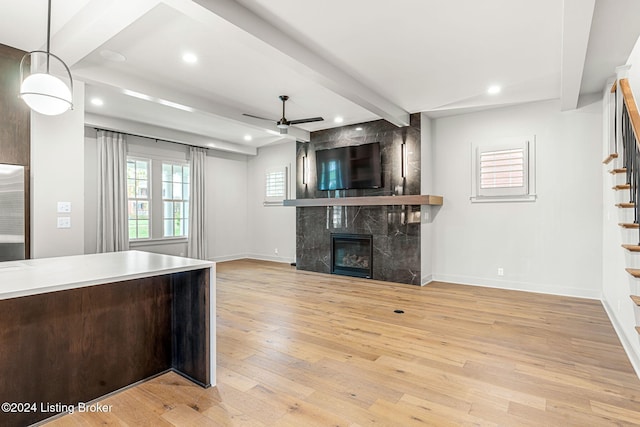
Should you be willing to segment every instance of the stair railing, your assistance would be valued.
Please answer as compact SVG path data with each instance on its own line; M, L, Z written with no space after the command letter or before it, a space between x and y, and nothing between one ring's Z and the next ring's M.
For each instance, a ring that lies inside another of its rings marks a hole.
M618 85L623 97L622 113L621 118L621 135L623 150L623 164L626 169L626 182L629 186L630 194L630 201L633 205L634 219L634 224L639 224L640 220L640 139L640 115L628 81L628 79L620 79ZM640 246L640 233L638 239Z

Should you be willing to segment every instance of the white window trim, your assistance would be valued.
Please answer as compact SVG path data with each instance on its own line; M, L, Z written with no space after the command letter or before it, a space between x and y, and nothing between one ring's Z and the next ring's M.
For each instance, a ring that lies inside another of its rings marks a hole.
M129 244L130 248L133 248L151 246L160 245L188 243L188 237L166 237L164 238L156 238L142 239L130 240Z
M470 202L475 203L517 202L532 202L537 199L536 186L536 152L535 135L530 136L502 138L491 143L472 142L471 147L471 191ZM499 195L483 195L479 194L479 162L480 152L484 150L498 150L512 148L519 148L524 145L527 148L526 153L527 164L528 164L526 180L527 186L526 194L518 195L511 194Z

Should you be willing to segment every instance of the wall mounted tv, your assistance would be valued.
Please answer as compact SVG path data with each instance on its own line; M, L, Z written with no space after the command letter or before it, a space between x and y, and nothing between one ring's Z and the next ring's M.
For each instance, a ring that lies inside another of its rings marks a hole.
M316 163L318 190L370 189L382 187L380 145L377 141L376 143L321 150L316 151Z

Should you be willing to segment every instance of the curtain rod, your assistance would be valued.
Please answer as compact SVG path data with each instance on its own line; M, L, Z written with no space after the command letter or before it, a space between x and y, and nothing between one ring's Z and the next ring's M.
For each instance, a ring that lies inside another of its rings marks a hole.
M209 150L212 148L206 147L175 141L166 140L166 139L155 138L147 136L129 133L120 131L101 128L93 127L96 131L100 131L113 132L131 136L154 140L157 142L159 141L171 143L182 145L190 147L203 148Z

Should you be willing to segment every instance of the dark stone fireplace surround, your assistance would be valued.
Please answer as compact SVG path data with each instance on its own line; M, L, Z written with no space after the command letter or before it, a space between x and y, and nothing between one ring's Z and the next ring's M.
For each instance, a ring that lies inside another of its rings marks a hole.
M383 120L335 128L311 133L311 141L307 143L297 142L297 157L296 199L338 197L408 195L420 195L420 114L411 114L410 126L399 128ZM328 207L296 207L296 263L298 269L331 274L332 234L367 235L372 239L371 279L419 285L421 277L420 242L420 222L407 221L408 213L419 211L419 206L332 206ZM382 166L382 188L378 189L330 191L318 191L315 164L315 150L362 144L380 142ZM408 155L408 167L406 178L402 179L401 151L402 143L406 144ZM303 184L303 159L306 155L308 168L307 184Z

